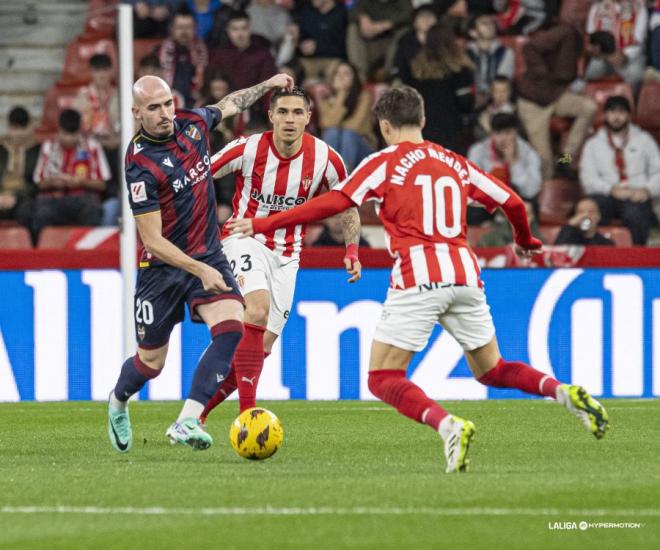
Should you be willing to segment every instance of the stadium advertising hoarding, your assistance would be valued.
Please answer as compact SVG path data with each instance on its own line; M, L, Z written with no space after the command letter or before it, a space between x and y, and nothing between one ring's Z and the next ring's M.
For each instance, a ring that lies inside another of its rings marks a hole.
M539 370L553 373L561 380L585 385L594 396L660 397L660 269L523 269L486 270L483 276L504 357L528 361ZM121 343L121 277L117 270L48 270L0 272L4 297L0 311L0 401L35 400L105 400L123 362ZM350 286L342 269L302 269L299 274L295 300L284 334L266 363L258 393L261 399L373 399L367 386L369 345L387 289L389 270L367 269L361 282ZM415 357L408 374L435 399L481 399L525 396L517 391L488 388L471 379L460 346L438 327L426 349ZM208 342L207 328L186 321L174 330L165 371L141 392L140 399L180 399L186 393L197 361Z

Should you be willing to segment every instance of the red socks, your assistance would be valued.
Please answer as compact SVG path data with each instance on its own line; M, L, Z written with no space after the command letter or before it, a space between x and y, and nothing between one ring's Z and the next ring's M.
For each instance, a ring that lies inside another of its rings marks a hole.
M496 366L478 379L479 382L488 386L502 388L512 388L519 389L527 393L556 398L556 388L561 384L556 379L521 362L508 362L501 358Z
M236 351L234 359L235 374L239 395L240 412L256 406L256 391L264 360L264 351L263 338L266 328L261 326L245 323L245 331L244 336Z
M369 372L368 387L375 396L397 409L398 412L420 423L425 423L437 431L440 423L449 413L428 397L420 387L405 378L405 370L379 370Z
M231 395L237 388L235 373L235 363L232 362L230 371L227 377L221 385L220 385L200 416L200 421L204 424L210 412Z

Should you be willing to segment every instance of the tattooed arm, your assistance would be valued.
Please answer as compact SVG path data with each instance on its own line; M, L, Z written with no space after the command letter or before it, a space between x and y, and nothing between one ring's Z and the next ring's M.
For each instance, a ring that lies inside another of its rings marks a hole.
M358 245L360 240L360 231L361 227L360 218L357 207L353 207L346 210L340 214L342 225L342 229L345 245L353 244Z
M293 87L293 79L288 75L282 74L278 74L268 80L249 88L236 91L226 96L215 105L221 112L223 119L233 116L247 109L272 89L277 87L289 89Z
M348 282L353 283L361 278L361 265L358 258L358 246L360 239L360 234L361 224L358 210L355 206L341 213L342 230L346 248L346 254L344 258L344 263L347 271L351 276Z

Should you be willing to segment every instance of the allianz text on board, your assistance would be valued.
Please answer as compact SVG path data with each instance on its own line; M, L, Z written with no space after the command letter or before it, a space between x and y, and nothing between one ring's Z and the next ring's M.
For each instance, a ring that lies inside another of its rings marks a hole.
M553 372L562 380L586 385L594 395L643 397L660 396L660 270L644 269L562 269L554 270L486 270L483 276L504 356L523 358L542 371ZM32 400L105 399L123 361L121 345L121 277L116 270L58 271L0 272L4 298L0 306L0 401ZM299 272L295 301L283 337L268 360L259 387L260 399L372 399L366 383L370 339L380 317L389 277L388 270L366 270L362 282L347 286L343 270L310 269ZM524 396L517 391L486 388L471 378L458 344L438 327L426 349L415 357L408 374L436 399L473 399ZM203 326L193 325L188 319L173 332L165 371L140 394L141 399L181 399L186 393L196 363L208 339ZM141 304L138 313L143 321L156 314Z

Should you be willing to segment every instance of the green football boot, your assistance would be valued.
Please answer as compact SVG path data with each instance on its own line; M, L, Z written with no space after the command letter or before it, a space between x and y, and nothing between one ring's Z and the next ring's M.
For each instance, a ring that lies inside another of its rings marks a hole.
M128 452L132 445L132 432L128 408L122 411L115 409L109 402L108 407L108 434L111 444L116 451L123 453Z
M166 432L166 436L170 439L171 444L174 445L178 443L184 445L188 446L196 450L207 450L213 443L213 439L201 426L198 418L185 418L179 422L175 422L170 426Z
M597 439L602 439L609 428L609 418L606 409L582 387L575 385L563 384L557 388L557 401L563 405L583 423L588 431L594 435Z

